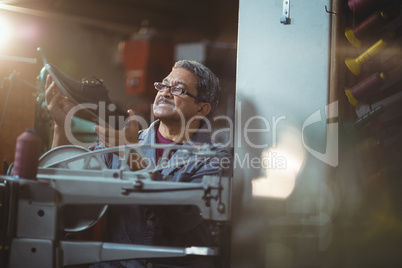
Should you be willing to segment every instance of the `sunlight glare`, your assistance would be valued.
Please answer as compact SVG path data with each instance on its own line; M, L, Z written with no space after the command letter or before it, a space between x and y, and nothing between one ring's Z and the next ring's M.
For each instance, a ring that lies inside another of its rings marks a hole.
M10 26L7 21L1 18L0 19L0 49L2 49L7 43L11 36L11 30Z
M275 147L266 149L262 154L262 162L266 161L262 169L263 176L252 180L252 192L254 197L278 198L283 199L288 197L293 192L296 182L298 174L304 162L305 156L305 152L302 146L301 141L300 132L292 128L288 128L281 136L278 145Z

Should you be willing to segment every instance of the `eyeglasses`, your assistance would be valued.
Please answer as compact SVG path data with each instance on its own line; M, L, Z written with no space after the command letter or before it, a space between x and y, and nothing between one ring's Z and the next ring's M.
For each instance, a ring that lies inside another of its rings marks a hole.
M160 82L156 82L155 81L154 86L157 91L163 91L167 89L165 88L168 88L171 94L174 95L178 96L184 93L185 94L199 101L200 102L204 102L202 99L195 95L177 86L169 86Z

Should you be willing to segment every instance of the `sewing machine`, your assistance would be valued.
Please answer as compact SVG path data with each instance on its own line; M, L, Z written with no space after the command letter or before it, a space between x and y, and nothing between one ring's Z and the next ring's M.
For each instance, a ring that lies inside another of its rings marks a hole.
M1 220L4 228L4 235L11 240L9 261L8 267L52 267L61 267L70 265L136 258L178 257L190 255L214 256L219 254L218 248L200 247L172 247L150 246L101 242L74 241L64 240L64 231L73 232L83 230L95 224L107 210L108 205L140 204L145 205L194 205L198 207L203 218L222 223L230 220L231 181L227 177L217 176L204 176L201 183L187 183L152 180L152 174L172 165L165 161L155 165L151 164L143 170L132 172L125 160L119 169L108 169L102 158L102 154L123 150L127 153L134 148L141 156L146 149L164 148L167 156L171 150L179 150L184 156L177 165L183 165L201 158L213 157L216 153L207 147L151 145L117 147L94 151L71 145L53 149L41 157L36 180L20 179L9 175L0 177L0 181L4 181L2 185L2 195L3 199Z

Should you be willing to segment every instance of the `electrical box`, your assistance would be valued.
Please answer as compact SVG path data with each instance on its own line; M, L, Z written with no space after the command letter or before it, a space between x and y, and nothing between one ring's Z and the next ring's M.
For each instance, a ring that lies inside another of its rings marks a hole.
M125 93L128 95L136 95L153 98L156 92L153 88L153 83L159 81L164 78L165 75L169 73L173 65L174 52L174 48L173 44L166 42L150 40L132 40L128 41L122 42L119 45L120 54L125 70Z

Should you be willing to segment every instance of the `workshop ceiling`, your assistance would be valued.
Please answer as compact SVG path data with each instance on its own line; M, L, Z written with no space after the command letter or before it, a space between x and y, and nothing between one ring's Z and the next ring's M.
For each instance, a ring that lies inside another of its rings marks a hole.
M119 32L134 32L140 28L142 22L148 21L150 27L154 27L159 30L173 32L184 27L191 28L197 31L204 32L212 35L219 30L221 24L228 20L228 15L233 23L237 25L237 16L238 0L4 0L0 1L0 9L10 10L16 12L53 19L69 21L73 21L91 26L99 27Z

